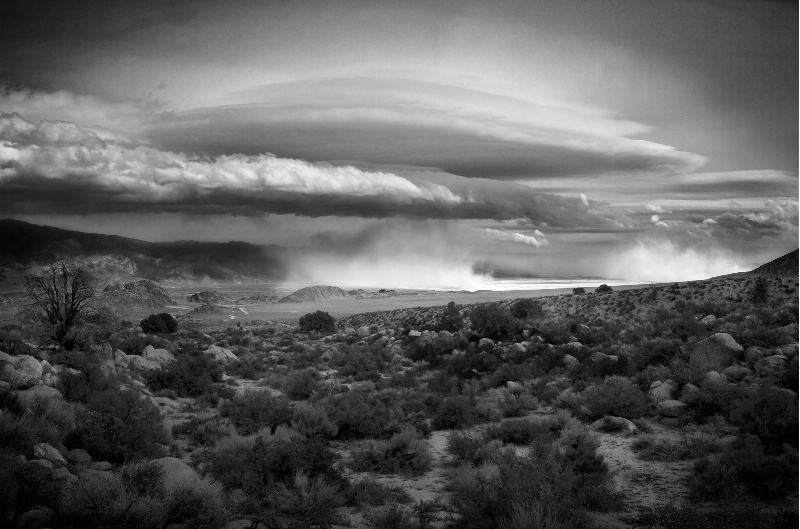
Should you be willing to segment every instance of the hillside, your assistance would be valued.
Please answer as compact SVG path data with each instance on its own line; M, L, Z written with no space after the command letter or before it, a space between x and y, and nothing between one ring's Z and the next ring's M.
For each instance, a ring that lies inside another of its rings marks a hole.
M0 269L18 271L60 259L80 262L102 285L120 281L129 281L135 278L174 283L224 283L279 279L285 276L282 248L277 246L262 246L234 241L223 243L184 241L155 243L117 236L87 233L37 225L12 219L0 219L0 238L3 242L0 252ZM17 274L1 274L11 278Z
M313 286L303 288L279 300L278 303L298 303L339 299L349 299L353 296L346 291L338 287L330 286Z
M797 249L759 267L746 274L748 275L773 276L792 277L797 277L799 264L798 255L800 250Z

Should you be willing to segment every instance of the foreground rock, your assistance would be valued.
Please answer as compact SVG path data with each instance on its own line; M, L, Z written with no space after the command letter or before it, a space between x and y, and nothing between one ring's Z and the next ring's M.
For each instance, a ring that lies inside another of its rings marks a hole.
M33 386L39 384L43 373L43 368L39 361L28 355L12 356L0 351L0 380L8 383L12 389L25 389Z
M693 368L705 368L720 371L732 364L743 356L744 350L733 338L730 334L724 333L717 333L697 343L690 357L690 363Z

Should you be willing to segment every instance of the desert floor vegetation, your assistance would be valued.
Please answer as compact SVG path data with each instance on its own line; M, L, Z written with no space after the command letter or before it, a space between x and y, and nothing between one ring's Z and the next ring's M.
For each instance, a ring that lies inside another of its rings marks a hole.
M0 329L0 525L15 527L186 527L517 528L540 527L773 527L797 523L798 423L798 280L748 277L497 302L485 305L431 307L354 315L336 321L326 313L309 313L297 324L253 320L220 327L155 314L137 326L118 317L75 322L68 339L54 345L44 325L9 324Z

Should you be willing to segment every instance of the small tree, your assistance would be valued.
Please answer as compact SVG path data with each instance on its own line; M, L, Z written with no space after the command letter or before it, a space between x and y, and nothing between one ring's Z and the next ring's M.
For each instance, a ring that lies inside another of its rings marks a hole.
M460 311L460 306L456 305L454 301L450 301L446 307L443 310L439 318L437 326L439 330L444 330L452 332L457 332L461 330L464 324L463 318Z
M595 292L597 293L601 293L612 292L613 290L611 287L606 284L602 284L596 288Z
M173 316L168 313L160 313L158 314L152 314L140 321L140 326L145 333L173 333L177 331L178 327L178 321Z
M511 305L511 316L520 320L534 320L542 318L544 315L544 307L538 300L527 298L529 299L522 299L518 300Z
M573 288L572 292L574 295L578 295L583 294L586 292L584 288L580 287L575 287L577 288Z
M84 269L70 267L64 260L46 266L40 273L26 275L27 293L32 300L32 309L52 327L52 339L62 346L66 344L68 334L71 329L81 318L87 310L88 304L94 295L94 291L90 285L88 274Z
M510 312L497 303L486 303L476 305L472 310L470 314L470 318L472 329L484 336L495 340L509 338L517 332L518 328L518 323L512 316Z
M302 332L333 332L335 329L335 319L327 312L318 310L314 312L306 314L299 319L299 327Z
M765 277L761 276L756 279L756 280L750 292L751 301L756 304L765 304L769 298L769 282Z

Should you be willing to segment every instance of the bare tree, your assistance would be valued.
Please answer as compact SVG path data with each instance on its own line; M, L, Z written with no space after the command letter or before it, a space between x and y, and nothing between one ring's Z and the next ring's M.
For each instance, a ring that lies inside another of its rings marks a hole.
M60 345L65 345L66 338L71 328L79 321L94 293L85 270L71 267L64 261L59 261L46 266L40 273L26 275L27 292L33 303L33 309L48 323L53 327L53 339Z

